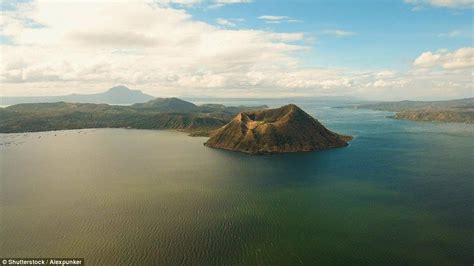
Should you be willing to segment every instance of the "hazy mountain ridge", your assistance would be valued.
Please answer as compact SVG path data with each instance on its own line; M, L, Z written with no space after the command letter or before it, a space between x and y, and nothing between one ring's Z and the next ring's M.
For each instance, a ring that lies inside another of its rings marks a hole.
M437 122L446 122L469 123L474 123L474 110L451 109L449 110L413 110L397 112L394 117L394 118L398 119L402 119L418 121Z
M145 94L139 90L132 90L124 86L115 86L104 92L92 94L73 94L57 96L38 96L16 97L0 97L0 104L5 105L11 105L25 103L31 103L62 102L89 103L123 104L129 104L146 102L155 98L151 95Z
M399 119L404 119L418 121L450 122L469 123L474 123L474 98L469 98L440 101L408 101L388 102L384 102L365 104L361 104L353 106L355 108L364 108L376 110L396 112L394 118Z
M413 110L427 109L454 108L458 109L463 108L474 108L474 97L468 98L449 100L437 101L409 101L409 100L389 102L380 102L376 103L364 104L357 105L357 108L364 108L378 110L398 112L402 111Z

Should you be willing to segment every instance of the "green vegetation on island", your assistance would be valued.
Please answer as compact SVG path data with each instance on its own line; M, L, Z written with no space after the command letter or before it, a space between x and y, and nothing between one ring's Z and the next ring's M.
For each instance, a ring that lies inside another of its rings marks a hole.
M103 104L58 102L54 103L39 103L19 104L0 109L0 133L13 133L57 130L91 128L124 128L147 129L175 129L185 131L195 135L206 135L211 131L224 125L234 117L238 112L266 108L267 106L248 107L244 106L230 107L210 105L199 106L177 98L157 98L146 103L123 106Z
M137 103L129 106L104 104L59 102L51 103L29 103L19 104L0 109L0 133L13 133L92 128L122 128L145 129L172 129L182 131L194 136L212 136L205 144L210 147L241 151L253 154L260 154L309 151L345 146L351 137L339 135L327 129L315 119L293 104L288 105L275 109L265 109L269 106L233 106L229 107L219 104L210 104L198 105L176 98L157 98L144 103Z
M245 112L238 114L231 122L212 133L209 140L204 145L215 148L237 151L253 154L263 154L311 151L339 147L346 146L352 137L340 135L329 130L315 119L295 105L291 104L279 108Z
M474 98L465 98L463 99L441 101L410 101L388 102L384 102L356 105L355 108L364 108L376 110L396 112L394 118L399 119L404 119L418 121L450 122L469 123L474 123Z

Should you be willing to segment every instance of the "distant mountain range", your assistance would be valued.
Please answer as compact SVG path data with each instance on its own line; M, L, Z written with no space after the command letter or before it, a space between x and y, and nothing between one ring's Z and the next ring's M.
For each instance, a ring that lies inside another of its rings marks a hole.
M466 98L450 100L434 101L409 101L411 100L388 102L381 102L366 104L361 104L356 107L358 108L365 108L377 110L392 111L397 112L411 110L429 109L452 108L474 108L474 98Z
M330 131L316 120L295 105L291 104L275 109L268 109L267 105L257 106L226 106L219 104L208 104L198 105L176 98L157 98L147 102L130 105L111 105L107 104L59 102L49 103L30 103L18 104L0 109L0 133L14 133L91 128L124 128L147 129L174 129L187 132L194 136L212 136L205 144L210 147L239 151L254 154L263 154L308 151L345 146L351 138Z
M193 135L206 135L212 130L216 129L230 121L238 112L267 108L267 106L256 106L252 107L240 106L228 107L221 105L198 105L176 98L157 98L144 103L139 103L127 106L89 103L69 103L65 102L43 103L29 103L13 105L5 108L0 108L0 133L10 133L44 131L89 128L126 128L149 129L178 129L188 132Z
M367 104L361 104L352 107L357 108L364 108L376 110L396 112L394 118L399 119L404 119L418 121L450 122L470 123L474 123L474 98L469 98L440 101L410 101L388 102L382 102Z
M126 104L141 103L149 101L155 98L153 96L145 94L139 90L132 90L124 86L116 86L102 93L90 94L72 94L60 96L40 96L18 97L0 97L0 105L11 105L23 103L44 103L59 102L82 103L90 103L121 104Z

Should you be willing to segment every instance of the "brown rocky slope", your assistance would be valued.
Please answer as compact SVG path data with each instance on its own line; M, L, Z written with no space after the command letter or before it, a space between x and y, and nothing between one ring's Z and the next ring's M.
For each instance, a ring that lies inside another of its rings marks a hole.
M285 153L290 152L311 151L346 146L351 137L340 135L333 132L327 129L315 119L295 105L291 104L279 108L248 112L243 112L239 114L229 123L212 133L205 145L209 147L243 152L253 154Z

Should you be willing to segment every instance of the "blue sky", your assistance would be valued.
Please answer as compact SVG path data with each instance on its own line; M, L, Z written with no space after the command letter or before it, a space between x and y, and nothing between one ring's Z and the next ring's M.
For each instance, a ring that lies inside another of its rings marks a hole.
M224 6L219 8L190 8L189 11L196 19L215 24L216 19L223 18L246 19L242 22L237 22L237 28L262 29L279 32L303 32L315 39L312 51L302 56L307 66L352 67L368 69L386 68L405 69L411 65L412 60L425 51L435 51L439 49L452 50L473 45L472 33L473 13L472 9L450 8L435 7L427 5L415 10L414 5L395 0L387 1L320 1L316 0L308 1L268 0ZM301 22L282 22L278 24L268 24L263 20L257 18L263 15L286 16ZM332 36L323 32L336 29L352 32L356 35L344 37ZM448 35L455 31L460 32L455 36Z
M157 96L274 97L343 95L369 99L440 99L472 97L474 59L473 30L473 12L474 0L308 1L212 0L104 0L86 1L22 0L5 2L1 4L0 45L2 49L0 72L4 95L44 95L74 93L94 93L116 85L126 85Z

